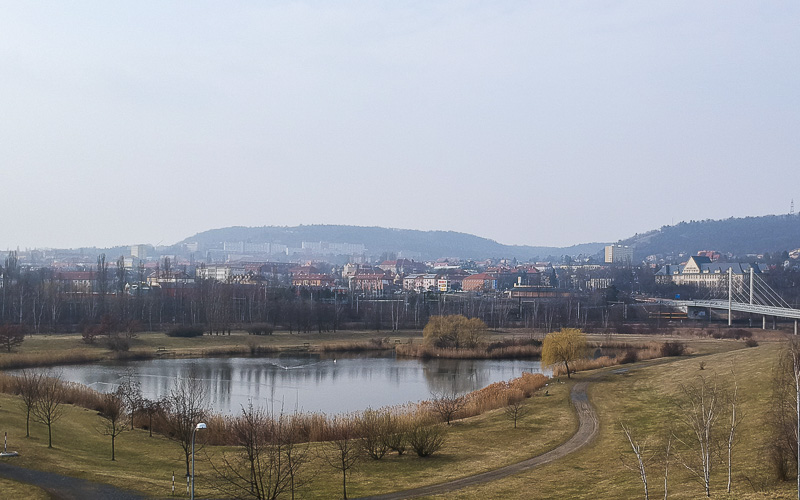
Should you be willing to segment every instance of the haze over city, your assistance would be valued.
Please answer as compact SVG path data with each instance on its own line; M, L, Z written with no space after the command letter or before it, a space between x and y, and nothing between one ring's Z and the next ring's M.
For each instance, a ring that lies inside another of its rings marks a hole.
M258 3L138 2L134 4L4 2L0 26L0 102L4 188L0 206L5 214L0 248L106 246L144 242L170 244L204 229L234 225L344 224L463 231L511 244L556 245L615 240L682 220L787 213L791 199L798 197L800 147L796 138L800 117L798 4L791 2L556 3L401 2L397 3Z

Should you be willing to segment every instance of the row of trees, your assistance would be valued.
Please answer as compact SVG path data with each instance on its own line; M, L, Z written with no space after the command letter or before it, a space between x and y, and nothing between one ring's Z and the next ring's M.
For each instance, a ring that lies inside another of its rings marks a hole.
M636 473L643 486L645 499L649 499L651 488L650 477L653 468L660 468L663 475L664 498L668 498L670 466L676 464L686 470L701 486L705 497L711 497L713 477L720 464L726 476L726 492L730 493L733 485L734 461L733 450L740 440L738 430L745 416L740 406L738 386L735 371L732 367L729 387L721 387L716 376L708 377L699 376L694 382L680 385L679 395L672 401L672 419L661 440L655 439L642 429L635 430L632 426L620 421L620 427L629 451L620 457L624 466Z

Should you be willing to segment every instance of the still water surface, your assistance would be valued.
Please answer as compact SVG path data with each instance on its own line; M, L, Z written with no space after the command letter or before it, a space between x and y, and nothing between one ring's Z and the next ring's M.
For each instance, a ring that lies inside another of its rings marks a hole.
M59 367L55 370L64 380L78 382L103 392L114 391L129 372L134 374L145 397L155 399L165 396L171 389L177 377L195 376L204 382L208 403L215 412L229 414L236 413L251 400L256 405L291 412L295 411L340 413L400 404L428 399L432 392L466 392L479 389L495 382L515 378L526 372L542 372L539 361L493 360L396 359L390 355L383 356L293 355L252 358L162 359Z

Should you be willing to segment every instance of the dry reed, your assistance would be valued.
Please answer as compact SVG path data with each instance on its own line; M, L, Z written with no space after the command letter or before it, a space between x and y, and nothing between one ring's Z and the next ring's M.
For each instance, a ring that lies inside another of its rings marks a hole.
M537 358L541 356L541 347L534 345L521 345L497 348L490 350L484 347L480 347L467 349L439 348L433 346L412 344L403 344L396 346L396 352L398 356L412 357L426 359L434 358L457 359L524 359Z

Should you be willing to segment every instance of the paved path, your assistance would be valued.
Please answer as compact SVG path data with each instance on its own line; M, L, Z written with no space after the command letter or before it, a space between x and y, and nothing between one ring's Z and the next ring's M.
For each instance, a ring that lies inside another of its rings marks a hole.
M579 429L568 441L550 451L526 460L490 471L447 482L391 493L366 497L361 500L396 500L441 494L497 480L535 468L561 458L573 452L590 443L597 433L599 426L598 418L594 409L589 402L586 391L589 381L582 381L575 384L571 392L571 400L576 409L579 420Z
M112 500L140 500L146 498L133 492L118 489L112 486L81 479L53 473L24 468L8 463L8 459L3 459L0 463L0 476L16 481L33 485L43 489L55 500L91 500L95 499Z

